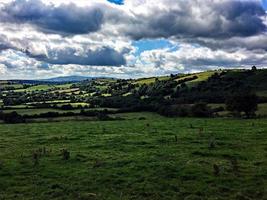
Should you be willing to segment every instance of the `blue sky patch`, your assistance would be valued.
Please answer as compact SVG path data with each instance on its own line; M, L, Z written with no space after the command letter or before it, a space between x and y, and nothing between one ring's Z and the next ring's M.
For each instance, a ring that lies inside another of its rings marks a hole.
M143 40L135 41L131 44L139 49L136 51L136 55L140 55L142 52L157 49L163 49L168 48L174 51L175 50L177 50L177 47L176 47L167 40L165 39L147 39Z
M265 10L267 10L267 0L262 0L262 3Z
M123 3L123 0L108 0L109 2L114 3L120 5L124 4Z

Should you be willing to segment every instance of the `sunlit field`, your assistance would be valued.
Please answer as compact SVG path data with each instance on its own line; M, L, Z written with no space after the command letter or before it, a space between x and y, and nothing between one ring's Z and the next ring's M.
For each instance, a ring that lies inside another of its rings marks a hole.
M55 199L115 199L221 199L267 199L267 119L240 120L232 119L165 118L153 113L127 113L118 115L125 120L113 121L78 121L49 123L5 124L0 124L0 199L10 200L17 199L32 199L36 200Z

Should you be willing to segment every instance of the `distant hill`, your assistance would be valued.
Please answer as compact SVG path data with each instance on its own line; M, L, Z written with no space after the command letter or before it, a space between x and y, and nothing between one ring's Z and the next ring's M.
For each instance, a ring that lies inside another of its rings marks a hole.
M56 77L48 79L42 79L37 81L48 82L78 82L86 80L90 80L94 78L94 77L78 76L63 76L59 77Z
M90 81L94 79L109 79L116 80L116 78L108 77L95 77L77 76L61 76L52 78L44 79L38 79L32 80L20 79L4 80L0 80L0 84L5 82L10 82L20 84L58 84L71 83L75 83L85 81Z
M11 80L7 80L8 82L12 82L22 84L53 84L70 83L79 82L87 80L91 80L95 78L95 77L76 76L75 76L60 76L62 77L57 77L46 79L45 79L25 80L15 80L17 79Z

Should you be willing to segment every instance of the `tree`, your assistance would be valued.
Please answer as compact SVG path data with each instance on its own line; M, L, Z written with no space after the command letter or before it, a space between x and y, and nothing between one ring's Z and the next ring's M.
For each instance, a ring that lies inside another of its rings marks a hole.
M238 92L226 98L226 106L229 111L236 113L236 115L240 116L243 111L248 119L249 118L254 117L258 107L258 97L253 93L244 91L242 92Z
M172 78L175 78L177 76L174 74L170 74L171 79Z
M257 70L256 66L253 66L252 69L252 71L256 71Z

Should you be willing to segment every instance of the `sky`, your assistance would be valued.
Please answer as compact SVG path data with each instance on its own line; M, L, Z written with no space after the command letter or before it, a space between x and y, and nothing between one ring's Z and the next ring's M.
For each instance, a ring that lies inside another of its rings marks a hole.
M267 68L267 34L266 30L267 22L266 12L267 8L267 0L123 0L15 0L0 0L0 79L37 79L71 75L94 76L102 76L122 78L133 78L166 75L173 73L192 73L207 70L235 68L249 68L254 65L260 68Z

